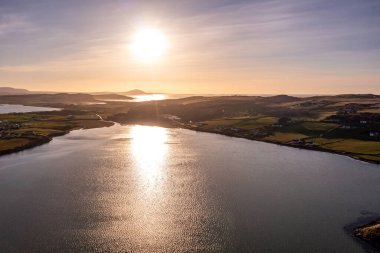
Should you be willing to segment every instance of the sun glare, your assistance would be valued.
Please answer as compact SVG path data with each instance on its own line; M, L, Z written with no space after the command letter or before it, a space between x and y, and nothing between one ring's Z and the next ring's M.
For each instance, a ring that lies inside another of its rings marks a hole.
M152 63L158 60L163 54L168 47L168 43L166 38L163 33L159 30L155 28L144 28L137 31L134 35L131 42L130 47L131 51L138 60L144 63Z
M167 129L159 127L145 126L138 126L132 126L130 134L132 138L132 152L140 178L145 190L148 191L158 190L158 185L163 175L164 166L168 149L166 142L168 138Z

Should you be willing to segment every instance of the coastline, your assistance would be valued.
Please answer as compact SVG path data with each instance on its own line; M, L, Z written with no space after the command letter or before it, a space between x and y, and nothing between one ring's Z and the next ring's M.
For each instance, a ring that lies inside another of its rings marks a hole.
M363 211L362 216L357 219L357 220L353 222L348 224L343 228L346 234L350 237L356 242L361 245L361 246L366 252L371 253L380 253L380 250L376 244L376 242L363 238L358 232L359 229L369 226L379 221L380 217L378 214L374 214L369 212Z
M214 131L210 131L194 127L191 127L181 126L181 128L187 129L199 132L211 133L216 134L232 137L239 138L241 138L249 140L261 142L274 144L282 146L290 147L300 149L316 151L334 154L346 156L356 160L368 163L380 165L380 161L368 160L364 158L358 157L353 153L337 151L338 150L332 150L315 147L296 145L289 144L280 142L262 139L256 138L248 138L244 136L238 134L228 133L218 132ZM158 126L167 127L165 124L165 126L158 124Z
M194 126L176 121L158 120L134 120L122 121L116 120L117 123L127 125L135 125L133 124L141 125L156 126L168 128L181 128L190 130L198 132L202 132L222 135L232 137L267 143L273 144L300 149L329 153L333 154L346 156L359 161L368 163L373 164L380 165L380 160L377 161L375 160L366 159L362 157L358 157L360 154L341 151L337 150L327 149L315 146L309 146L292 144L271 140L260 138L254 138L245 136L239 133L228 131L230 132L215 131L198 127L199 126Z
M56 137L63 136L69 133L74 130L85 129L91 129L96 128L109 127L114 126L116 122L101 120L103 121L99 121L104 123L104 125L92 127L85 127L87 126L81 127L76 127L65 131L61 133L53 134L48 136L44 136L40 138L30 138L27 140L31 141L24 145L4 150L0 150L0 157L4 155L7 155L19 152L46 144L53 140L55 136Z
M293 144L272 140L261 138L257 138L249 137L245 135L238 132L228 131L218 131L207 129L194 125L187 124L174 120L143 120L139 119L135 120L123 120L113 119L116 123L127 125L135 125L133 124L142 125L157 126L161 127L172 128L181 128L190 130L198 132L202 132L222 135L232 137L267 143L273 144L300 149L316 151L346 156L359 161L372 164L380 165L380 160L374 160L364 158L359 156L365 156L365 154L355 153L330 149L326 149L318 146L310 146L297 144Z
M372 164L380 165L380 161L369 160L361 157L355 156L354 153L345 152L334 150L325 149L318 147L295 145L271 140L267 140L259 138L248 138L238 133L227 132L221 132L202 129L198 127L194 127L183 124L164 121L158 122L120 122L105 120L99 121L106 124L99 126L82 127L82 129L88 129L92 128L107 127L111 126L117 123L128 125L138 124L143 125L157 126L161 127L172 128L181 128L199 132L209 133L227 136L237 138L241 138L249 140L267 143L273 144L300 149L323 152L328 153L346 156L356 160ZM0 151L0 156L17 152L32 148L38 146L48 143L55 137L64 135L68 134L71 130L81 129L77 127L68 130L62 133L55 134L48 136L43 137L45 138L34 139L29 143L23 146Z
M327 149L322 148L313 146L309 146L295 145L290 144L271 140L267 140L259 138L248 138L245 136L238 133L228 132L224 132L208 130L183 124L183 123L176 122L160 121L159 122L155 121L135 121L131 122L119 122L117 123L128 125L136 124L145 125L156 126L170 128L181 128L190 130L198 132L202 132L222 135L237 138L241 138L249 140L267 143L273 144L300 149L316 151L346 156L359 161L368 163L373 164L380 165L380 160L378 161L371 160L356 156L354 156L358 154L353 153Z

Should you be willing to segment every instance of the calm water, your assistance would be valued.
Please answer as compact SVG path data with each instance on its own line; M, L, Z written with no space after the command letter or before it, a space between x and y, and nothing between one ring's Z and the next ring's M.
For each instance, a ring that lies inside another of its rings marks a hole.
M15 113L35 112L44 111L53 111L62 110L57 108L39 107L29 106L10 104L0 104L0 114Z
M110 128L74 131L65 136L54 139L51 143L30 150L0 157L0 252L261 252L319 252L364 252L361 247L344 232L343 226L357 219L363 210L380 213L380 167L356 161L346 157L324 153L294 149L275 145L186 130L138 126L115 126Z

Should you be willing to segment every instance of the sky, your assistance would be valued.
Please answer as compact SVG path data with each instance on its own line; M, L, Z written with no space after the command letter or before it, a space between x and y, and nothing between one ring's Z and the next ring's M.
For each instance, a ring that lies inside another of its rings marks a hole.
M193 94L309 94L380 93L380 0L195 0L163 0L159 1L111 0L0 0L0 85L39 91L68 91L72 92L123 91L138 89L154 92ZM147 27L157 29L165 36L168 46L159 59L150 64L142 63L132 54L129 46L135 33Z

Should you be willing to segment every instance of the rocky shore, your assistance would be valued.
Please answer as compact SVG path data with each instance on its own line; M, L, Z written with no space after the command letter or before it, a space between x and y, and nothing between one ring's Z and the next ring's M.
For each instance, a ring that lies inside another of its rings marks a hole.
M364 241L369 244L373 247L379 252L380 252L380 219L379 219L367 224L359 227L354 230L354 235L358 238ZM373 250L372 252L377 252L375 251Z

